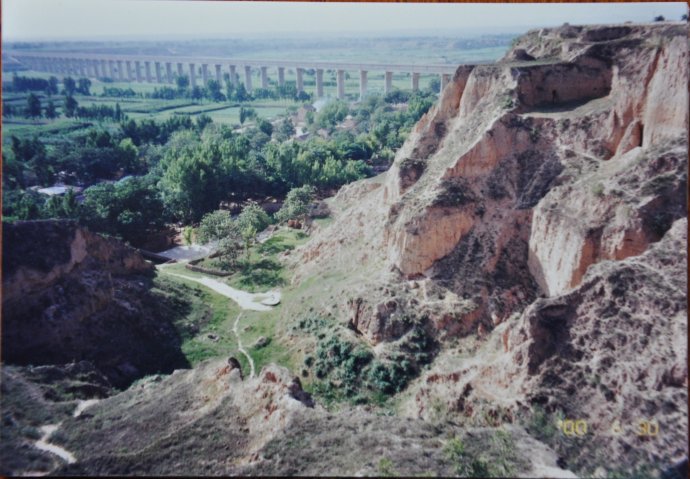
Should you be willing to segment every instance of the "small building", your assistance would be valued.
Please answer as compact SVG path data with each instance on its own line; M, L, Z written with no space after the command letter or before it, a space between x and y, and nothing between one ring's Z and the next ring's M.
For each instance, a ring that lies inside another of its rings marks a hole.
M37 189L38 193L44 194L50 196L61 196L67 193L68 190L72 190L77 195L83 192L83 188L75 186L63 185L55 185L50 187L42 188Z

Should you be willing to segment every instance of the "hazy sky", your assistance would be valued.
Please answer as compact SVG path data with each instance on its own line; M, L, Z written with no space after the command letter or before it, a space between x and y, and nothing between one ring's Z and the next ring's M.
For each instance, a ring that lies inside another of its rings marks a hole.
M563 23L614 23L628 21L649 21L658 14L677 21L687 10L686 3L577 4L463 4L287 3L174 0L4 0L2 6L2 38L8 40L137 37L197 37L238 36L249 33L271 33L277 36L288 33L359 33L370 32L389 33L406 31L469 34L481 32L518 32L530 27L559 25Z

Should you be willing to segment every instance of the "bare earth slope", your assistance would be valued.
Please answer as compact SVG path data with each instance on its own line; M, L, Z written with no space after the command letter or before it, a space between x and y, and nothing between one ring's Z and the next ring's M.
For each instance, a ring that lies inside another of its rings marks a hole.
M405 315L419 315L443 346L431 367L406 393L402 410L413 417L451 419L471 423L533 422L545 415L552 429L559 418L588 420L589 436L565 440L560 432L549 439L569 467L591 475L599 466L630 471L650 466L655 470L687 456L687 331L685 230L687 211L688 38L686 24L645 25L565 27L530 32L496 65L459 68L437 105L421 120L385 175L345 187L331 202L337 219L303 248L298 279L322 268L338 268L337 259L347 257L352 268L378 262L375 270L358 288L344 289L340 317L380 349L404 334L396 319ZM655 438L636 435L642 420L656 423L664 432ZM615 424L623 425L623 434L608 434Z

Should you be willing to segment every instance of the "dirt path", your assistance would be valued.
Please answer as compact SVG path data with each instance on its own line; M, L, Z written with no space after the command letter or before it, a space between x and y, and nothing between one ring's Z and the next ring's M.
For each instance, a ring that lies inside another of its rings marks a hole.
M69 464L76 462L76 459L74 455L62 447L49 443L48 440L57 429L59 428L60 424L55 425L47 425L41 426L40 430L44 433L40 440L36 441L35 446L37 449L51 453L58 456Z
M38 449L56 455L69 464L76 463L76 458L73 454L62 447L48 442L50 438L59 428L61 423L41 426L40 430L44 435L33 445ZM85 409L100 401L97 399L91 399L89 400L80 400L73 414L73 417L79 417ZM44 473L45 472L36 473L36 475L44 475L49 474L53 471L49 471Z
M237 317L234 323L233 328L233 332L236 337L239 351L243 353L247 359L249 363L250 367L250 377L254 378L255 374L255 366L252 358L243 347L240 336L239 337L238 329L239 321L243 313L240 313Z
M280 298L280 292L256 293L250 293L233 288L222 282L211 278L205 277L199 278L175 273L165 272L165 274L181 278L200 283L218 293L231 299L244 309L258 311L270 311L272 307L262 303L262 301L275 302L276 305Z

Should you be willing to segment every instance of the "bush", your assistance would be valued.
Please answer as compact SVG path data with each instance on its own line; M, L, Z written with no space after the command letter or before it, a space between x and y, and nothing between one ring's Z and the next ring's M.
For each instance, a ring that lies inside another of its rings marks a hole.
M281 222L302 217L307 214L308 208L314 197L315 193L315 188L309 184L301 187L292 189L288 194L285 202L281 208L276 214L276 218Z
M469 456L461 439L455 438L448 442L444 448L444 452L447 458L452 464L457 475L463 477L490 477L489 468L486 462L480 459L474 459Z
M206 243L210 241L219 240L230 237L236 237L239 233L237 225L233 220L229 212L224 210L217 210L207 214L203 217L197 230L197 238L202 243Z

